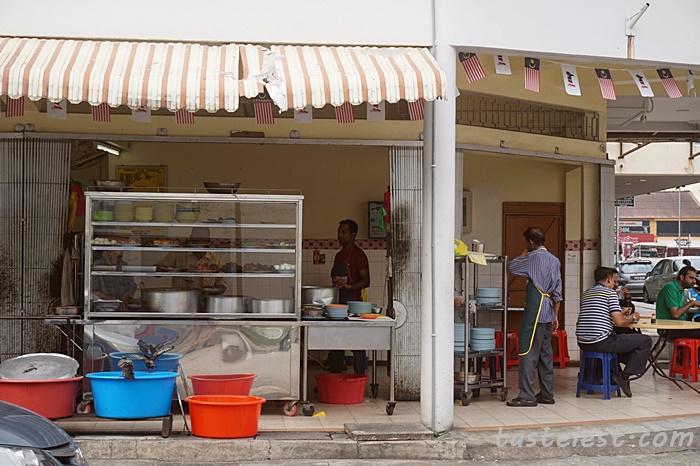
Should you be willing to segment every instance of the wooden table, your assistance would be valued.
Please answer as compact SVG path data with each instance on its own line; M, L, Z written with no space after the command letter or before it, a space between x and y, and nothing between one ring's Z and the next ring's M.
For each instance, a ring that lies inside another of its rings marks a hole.
M644 373L646 373L651 366L654 370L655 374L672 381L681 389L683 389L679 383L683 383L699 394L699 390L691 385L683 379L677 379L669 377L659 366L657 361L661 353L665 348L668 342L668 338L669 330L685 330L700 329L700 322L682 320L662 319L658 319L654 324L649 321L639 321L635 323L626 324L626 327L636 329L648 329L667 330L660 334L649 355L649 363L645 369ZM645 374L641 374L638 379Z

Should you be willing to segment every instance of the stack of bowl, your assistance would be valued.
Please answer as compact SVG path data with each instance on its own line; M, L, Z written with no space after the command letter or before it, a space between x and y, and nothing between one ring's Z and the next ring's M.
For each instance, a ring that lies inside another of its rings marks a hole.
M95 202L95 209L92 214L92 221L114 221L114 205L107 203Z
M348 313L348 306L343 304L327 304L326 307L326 312L329 319L336 320L342 320L346 318Z
M135 220L138 222L149 222L153 221L154 215L154 209L152 206L140 204L135 207Z
M454 325L454 352L459 354L463 354L465 349L465 323L455 322Z
M349 314L369 314L372 312L373 304L369 302L359 301L347 301Z
M170 223L175 220L175 209L173 203L157 203L154 208L154 213L153 217L156 222Z
M492 328L470 328L470 346L472 351L489 351L495 349L495 330Z
M129 201L119 200L115 201L114 214L114 219L119 222L130 222L134 221L135 216L135 212L134 201Z
M501 302L501 289L497 287L493 288L477 288L476 295L476 304L484 306L492 306L496 305Z
M176 215L175 217L178 222L189 223L193 223L197 221L199 217L200 209L198 205L194 203L178 203L176 206Z

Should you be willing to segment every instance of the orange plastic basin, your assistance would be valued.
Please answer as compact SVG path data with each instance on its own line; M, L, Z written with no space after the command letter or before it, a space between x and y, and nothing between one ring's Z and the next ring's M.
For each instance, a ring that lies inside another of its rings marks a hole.
M23 407L50 419L55 419L69 417L73 414L75 408L77 392L83 377L79 376L73 378L41 380L0 379L0 399Z
M232 395L245 396L249 395L254 379L258 375L249 373L243 374L221 374L199 375L193 375L188 377L192 382L193 389L195 395Z
M260 397L227 395L194 395L185 399L189 404L190 417L192 426L192 434L199 437L214 438L245 438L257 435L259 419L262 405L266 400Z

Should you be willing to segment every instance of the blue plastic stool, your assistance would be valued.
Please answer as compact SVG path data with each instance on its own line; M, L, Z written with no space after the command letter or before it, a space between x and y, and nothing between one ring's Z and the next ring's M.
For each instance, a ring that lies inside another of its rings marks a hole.
M609 400L611 392L617 391L617 396L621 398L621 392L618 385L611 383L611 370L616 373L618 372L617 354L613 353L606 353L587 351L583 351L581 361L576 397L580 397L581 390L587 390L587 394L591 394L595 391L603 391L604 399ZM603 384L595 384L596 370L596 360L600 360L602 364L602 370Z

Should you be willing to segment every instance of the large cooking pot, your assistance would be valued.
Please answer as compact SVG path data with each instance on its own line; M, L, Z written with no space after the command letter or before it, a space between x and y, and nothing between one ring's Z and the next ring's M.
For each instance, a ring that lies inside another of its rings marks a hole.
M194 313L198 311L199 305L199 291L195 290L166 288L155 288L151 289L141 289L141 300L143 309L147 311L170 313Z
M294 301L291 299L252 299L252 313L270 314L293 313L294 311Z
M206 301L205 309L207 313L243 313L250 312L250 297L244 296L207 296Z
M301 304L315 304L317 305L334 304L339 302L339 289L332 287L302 286L301 297Z

